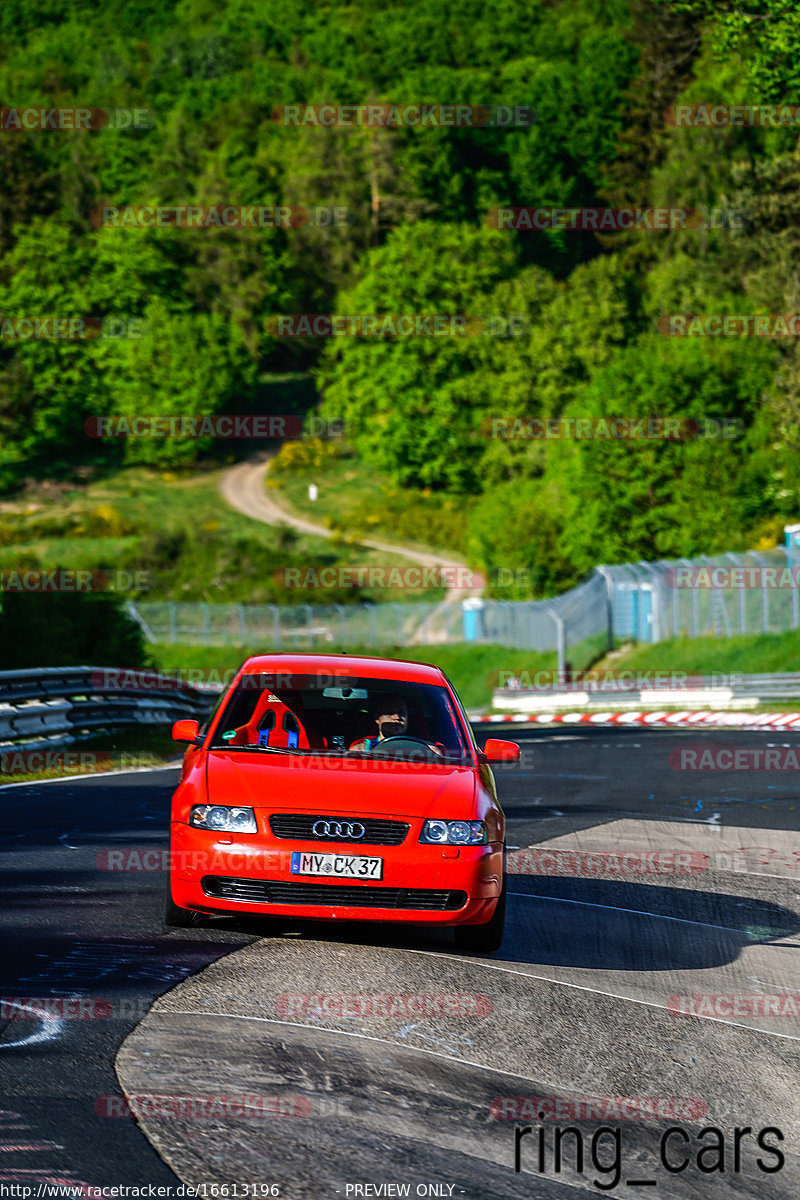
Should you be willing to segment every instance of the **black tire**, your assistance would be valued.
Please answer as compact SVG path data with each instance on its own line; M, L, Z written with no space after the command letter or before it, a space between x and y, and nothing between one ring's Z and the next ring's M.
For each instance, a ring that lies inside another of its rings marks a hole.
M167 927L189 928L201 925L204 921L204 915L196 911L182 908L175 904L172 897L170 884L168 880L166 889L164 922Z
M501 893L493 915L487 923L480 925L462 925L454 927L455 944L457 949L470 953L493 953L500 949L503 941L506 910L506 879L504 875Z

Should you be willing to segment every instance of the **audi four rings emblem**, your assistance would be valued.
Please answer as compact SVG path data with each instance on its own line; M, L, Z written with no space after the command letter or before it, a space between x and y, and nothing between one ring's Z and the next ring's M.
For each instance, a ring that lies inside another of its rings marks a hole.
M326 836L357 839L363 837L365 833L365 827L359 822L343 822L318 820L313 824L312 831L318 837Z

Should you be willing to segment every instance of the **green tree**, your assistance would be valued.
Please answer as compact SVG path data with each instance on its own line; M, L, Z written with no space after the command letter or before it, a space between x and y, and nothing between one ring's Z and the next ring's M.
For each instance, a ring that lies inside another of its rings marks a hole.
M578 570L587 570L596 563L692 555L746 546L748 527L763 513L762 482L747 475L748 435L771 375L774 351L752 340L704 344L704 339L669 340L650 334L618 355L612 364L593 379L565 411L564 418L679 419L683 433L677 440L645 435L619 440L565 439L551 443L545 479L558 480L568 498L564 518L563 549ZM725 418L729 436L723 436Z
M254 382L255 368L238 332L221 314L170 313L161 300L156 299L146 308L142 338L123 338L110 347L105 366L115 382L110 410L113 416L131 418L153 415L200 417L218 412L242 390L243 381L250 388ZM126 461L166 464L193 462L199 452L212 446L212 438L162 437L133 437L125 442Z
M792 0L667 0L674 11L710 19L716 50L720 58L739 57L760 103L771 102L792 103L800 85L800 12Z
M105 411L108 400L107 383L92 363L92 340L29 336L16 341L17 324L21 319L40 320L93 316L89 282L92 267L91 244L74 238L70 229L54 219L36 218L4 258L0 298L0 312L4 323L0 354L0 458L10 462L34 454L68 449L83 440L83 423L89 414Z
M479 337L441 335L388 338L342 337L329 340L319 377L324 393L322 416L344 420L348 439L366 460L390 471L399 483L462 490L473 487L478 446L469 451L474 418L463 392L463 380L476 360ZM432 316L443 315L482 316L490 311L489 297L495 284L514 270L514 247L500 231L422 222L395 230L384 247L369 253L362 282L341 297L339 311L346 315L383 314Z
M0 643L3 647L3 669L20 669L32 667L78 665L96 665L133 668L147 664L142 629L127 613L121 596L110 594L66 593L25 593L5 592L0 611Z
M564 516L567 499L556 481L522 480L497 485L485 493L471 511L468 524L467 547L470 558L486 575L489 585L487 594L503 600L523 600L550 595L575 585L581 574L563 550Z

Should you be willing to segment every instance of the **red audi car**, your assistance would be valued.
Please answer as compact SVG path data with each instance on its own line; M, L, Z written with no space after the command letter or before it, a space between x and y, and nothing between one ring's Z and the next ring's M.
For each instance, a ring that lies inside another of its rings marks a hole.
M181 720L173 728L173 739L190 743L172 802L170 879L165 913L168 925L190 925L202 914L383 921L453 926L458 947L491 953L501 945L505 918L504 821L489 763L519 761L519 746L493 738L479 751L462 705L441 669L420 663L341 655L273 654L251 657L244 664L201 731L196 721Z

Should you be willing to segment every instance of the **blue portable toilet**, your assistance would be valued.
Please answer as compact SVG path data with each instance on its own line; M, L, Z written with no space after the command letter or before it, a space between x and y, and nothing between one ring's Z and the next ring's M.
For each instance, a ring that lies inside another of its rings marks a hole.
M613 627L617 636L641 642L652 642L654 629L653 622L653 584L630 581L618 584L615 588L613 606Z
M468 642L478 641L485 636L483 613L486 604L481 598L473 597L462 602L463 625L464 640Z
M786 547L792 552L796 554L800 553L800 524L784 525L785 541Z
M638 639L638 585L628 582L617 583L613 593L613 627L616 635L623 638L631 638Z

